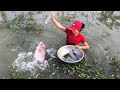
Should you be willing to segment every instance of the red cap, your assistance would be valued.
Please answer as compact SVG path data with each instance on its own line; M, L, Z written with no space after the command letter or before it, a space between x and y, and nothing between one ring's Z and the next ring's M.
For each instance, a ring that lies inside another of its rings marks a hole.
M82 23L80 21L76 20L77 21L74 21L72 25L68 27L69 29L73 30L77 30L82 28Z

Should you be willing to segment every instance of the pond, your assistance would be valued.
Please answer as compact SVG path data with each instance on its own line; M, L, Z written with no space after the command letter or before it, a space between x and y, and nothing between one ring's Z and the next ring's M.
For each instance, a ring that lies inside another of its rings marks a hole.
M31 30L24 28L18 28L20 29L15 28L11 29L12 28L7 28L4 23L1 25L0 32L0 77L1 79L8 78L25 78L15 74L16 72L12 72L12 76L14 73L14 77L11 77L11 72L10 67L13 63L18 57L19 54L23 52L26 53L32 52L34 54L36 47L40 41L44 42L46 46L46 50L47 54L45 59L48 61L49 67L45 70L38 70L34 77L29 77L32 78L46 78L50 79L55 78L61 79L70 78L94 78L96 77L92 77L91 73L89 74L88 72L94 72L94 74L99 71L99 77L97 75L96 78L106 78L107 78L107 75L111 75L112 71L111 73L112 66L109 64L110 60L117 59L119 62L120 58L120 55L119 57L120 51L120 40L118 39L120 34L119 28L120 24L119 20L120 18L120 12L118 11L93 11L71 11L73 12L67 11L56 11L56 17L59 22L63 25L68 26L72 23L73 20L78 19L85 23L85 27L81 33L84 35L88 42L90 46L90 47L89 51L85 52L86 56L82 61L76 64L68 64L61 61L57 56L57 50L61 47L66 44L66 38L65 33L56 28L50 20L47 25L46 23L45 25L46 15L49 15L49 12L45 11L43 11L38 14L33 14L36 19L41 25L39 26L43 27L39 30L29 29ZM117 70L117 74L120 75L120 67L118 64ZM99 62L101 67L97 69L97 65L96 62ZM106 76L106 77L103 76L102 77L103 70ZM93 66L94 68L95 69L91 68L90 71L88 68ZM91 61L91 63L85 63L84 61L88 62ZM78 73L79 71L79 75L77 75ZM8 24L11 25L13 24ZM118 58L113 58L116 57Z

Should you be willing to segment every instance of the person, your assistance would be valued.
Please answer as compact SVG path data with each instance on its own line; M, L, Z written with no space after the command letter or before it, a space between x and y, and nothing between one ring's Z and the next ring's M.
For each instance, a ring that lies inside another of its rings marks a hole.
M65 27L58 22L55 18L54 16L54 12L51 12L50 17L51 15L51 19L55 26L61 30L62 31L66 33L66 40L67 38L66 43L68 45L75 45L76 48L80 48L84 50L88 50L89 48L89 46L84 36L80 33L85 26L86 25L82 23L78 20L75 20L71 26L67 27ZM83 45L80 45L81 41Z

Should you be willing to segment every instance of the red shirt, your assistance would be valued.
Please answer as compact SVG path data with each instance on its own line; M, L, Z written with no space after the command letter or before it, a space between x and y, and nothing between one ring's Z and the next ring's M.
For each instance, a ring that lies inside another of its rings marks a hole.
M73 32L67 28L66 29L65 31L67 35L67 39L66 43L68 44L77 45L81 42L83 43L87 41L86 40L83 35L79 33L77 36L75 36L71 33Z

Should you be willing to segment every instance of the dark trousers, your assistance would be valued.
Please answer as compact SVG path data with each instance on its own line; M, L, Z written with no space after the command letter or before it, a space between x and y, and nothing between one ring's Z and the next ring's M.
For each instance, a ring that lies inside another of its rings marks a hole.
M73 45L75 44L66 43L66 45Z

